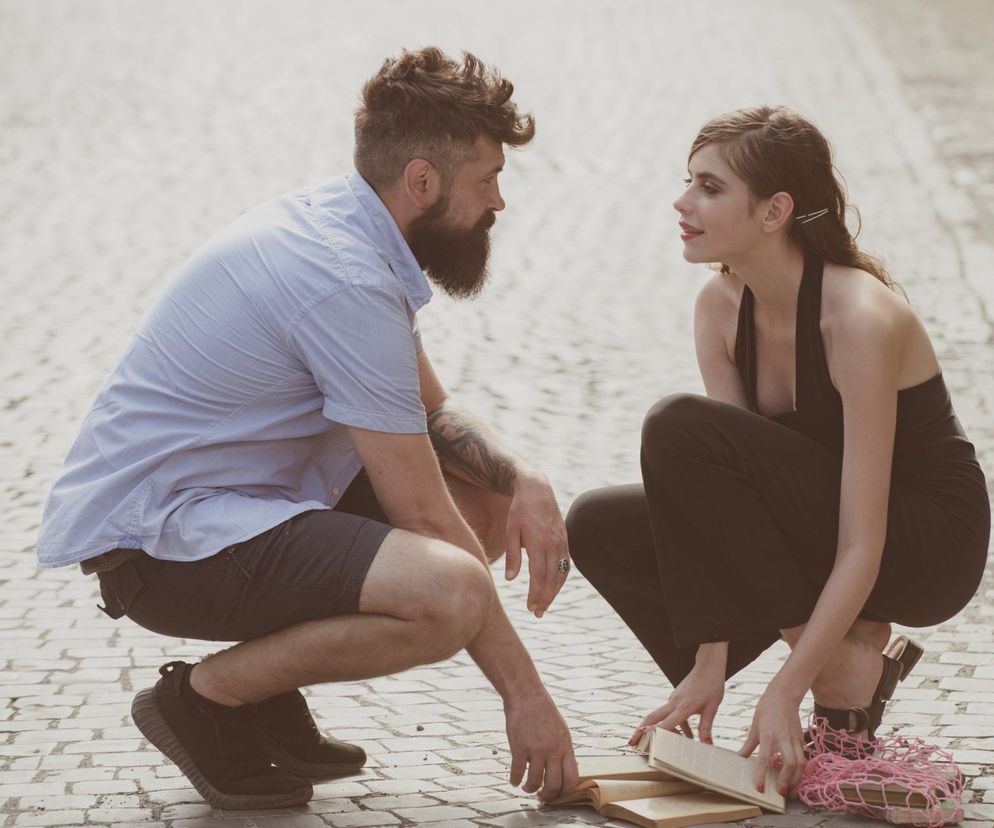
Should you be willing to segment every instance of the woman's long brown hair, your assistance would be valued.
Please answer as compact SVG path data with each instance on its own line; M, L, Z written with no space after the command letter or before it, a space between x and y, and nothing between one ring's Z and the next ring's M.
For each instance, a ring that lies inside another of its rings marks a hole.
M854 240L859 231L859 212L847 202L845 190L834 168L829 142L813 124L798 113L786 107L763 106L738 110L715 117L701 128L691 147L690 156L706 145L714 145L722 158L747 185L756 200L768 198L778 192L786 192L794 199L794 216L807 215L826 209L826 214L806 222L794 218L789 227L789 236L804 253L816 256L824 261L860 269L870 273L892 289L896 286L880 260L860 250ZM857 231L851 234L845 222L849 209L856 215ZM721 272L731 272L727 265L722 264Z

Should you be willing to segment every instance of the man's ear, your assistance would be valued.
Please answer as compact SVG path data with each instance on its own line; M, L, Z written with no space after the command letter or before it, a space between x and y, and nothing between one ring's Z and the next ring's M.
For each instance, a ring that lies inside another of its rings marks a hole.
M794 202L792 196L785 192L778 192L771 197L763 201L760 206L760 215L764 232L771 233L776 232L786 225L793 216L794 210Z
M410 161L404 169L402 179L405 194L410 202L420 210L427 209L434 205L442 193L442 186L441 177L433 164L425 159L415 158Z

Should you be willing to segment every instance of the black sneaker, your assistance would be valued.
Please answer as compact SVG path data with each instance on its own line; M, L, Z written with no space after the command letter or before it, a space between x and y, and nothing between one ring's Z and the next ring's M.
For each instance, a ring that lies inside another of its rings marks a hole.
M220 809L260 809L293 806L310 801L313 792L310 784L273 767L259 741L255 726L252 705L228 707L207 700L197 694L188 683L193 665L178 661L169 663L160 668L161 679L154 686L138 693L132 705L132 718L144 736L178 766L187 778L210 805Z
M362 768L366 760L365 751L360 747L322 735L312 717L305 699L299 690L293 690L253 705L261 741L271 761L285 771L299 777L315 780L355 773Z

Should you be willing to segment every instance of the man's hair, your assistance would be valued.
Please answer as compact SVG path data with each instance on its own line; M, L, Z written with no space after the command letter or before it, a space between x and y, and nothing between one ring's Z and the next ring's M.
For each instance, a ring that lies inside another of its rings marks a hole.
M463 52L463 61L459 64L434 46L414 51L403 51L399 57L386 59L378 72L363 85L361 103L355 114L355 140L354 161L356 169L375 188L393 183L412 159L424 157L438 169L447 186L460 164L470 157L477 138L483 134L502 144L514 147L526 144L534 137L535 125L531 114L520 114L512 101L513 85L469 52Z

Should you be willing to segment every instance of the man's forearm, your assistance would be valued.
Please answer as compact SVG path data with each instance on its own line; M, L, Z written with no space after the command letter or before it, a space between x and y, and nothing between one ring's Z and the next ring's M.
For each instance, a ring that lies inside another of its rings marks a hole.
M488 620L479 634L468 647L467 651L506 703L513 695L520 698L523 694L544 693L545 689L532 660L508 618L495 590L491 594L492 602ZM400 527L434 537L465 549L487 565L486 557L475 535L455 510L451 520L429 526L414 526Z
M506 704L513 699L519 699L547 692L531 658L510 622L496 594L495 593L488 621L479 634L467 647L467 651L500 695Z
M522 463L502 446L492 432L472 413L447 401L427 415L429 437L444 470L469 482L500 494L510 496Z

